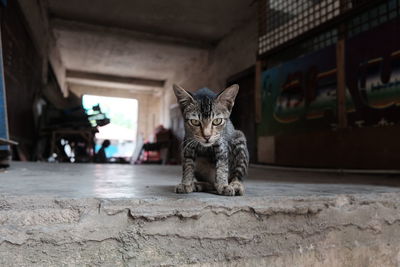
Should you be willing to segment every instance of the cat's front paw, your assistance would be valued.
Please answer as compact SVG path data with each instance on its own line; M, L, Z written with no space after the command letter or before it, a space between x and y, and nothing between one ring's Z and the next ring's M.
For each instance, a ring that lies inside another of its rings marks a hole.
M193 191L193 184L178 184L175 188L175 192L179 194L188 193L194 192Z
M238 196L243 196L244 194L245 188L243 184L239 181L234 181L229 184L233 187L233 188L235 192L235 195Z
M217 185L215 186L217 191L219 195L230 196L234 196L235 194L235 189L230 185Z

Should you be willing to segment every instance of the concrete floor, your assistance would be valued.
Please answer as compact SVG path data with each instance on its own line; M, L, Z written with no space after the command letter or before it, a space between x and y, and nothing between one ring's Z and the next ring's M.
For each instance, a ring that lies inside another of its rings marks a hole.
M175 194L173 189L180 179L181 168L177 166L148 166L26 163L13 162L11 168L0 173L0 266L243 266L400 266L400 179L395 176L342 175L323 173L294 172L251 168L249 178L246 182L247 194L242 197L224 197L209 193Z
M178 199L183 198L220 198L222 197L208 193L193 193L186 195L178 195L174 193L174 186L179 183L181 174L181 166L173 166L141 165L143 166L105 164L101 165L84 164L27 163L13 162L10 168L0 173L0 195L17 196L34 196L72 198L144 198L165 197ZM324 173L295 172L257 168L250 168L249 177L245 182L247 197L274 196L310 196L315 195L326 196L338 194L363 194L393 192L400 192L400 179L394 176L374 175L351 175Z

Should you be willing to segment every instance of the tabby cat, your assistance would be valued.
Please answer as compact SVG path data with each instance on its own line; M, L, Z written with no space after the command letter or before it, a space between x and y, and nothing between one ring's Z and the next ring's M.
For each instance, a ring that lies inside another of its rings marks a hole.
M249 155L244 134L240 130L235 130L233 125L229 118L239 89L239 85L233 85L227 88L218 94L206 88L200 89L193 93L187 91L178 85L174 85L173 89L181 109L184 120L185 128L185 134L182 155L183 175L181 183L175 189L176 193L189 193L195 191L216 191L219 195L231 196L244 194L244 186L242 182L243 178L247 175L249 160Z

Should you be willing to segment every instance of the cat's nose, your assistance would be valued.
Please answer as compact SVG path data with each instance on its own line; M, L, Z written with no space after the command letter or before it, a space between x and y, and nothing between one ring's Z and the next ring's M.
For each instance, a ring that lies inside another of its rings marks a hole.
M207 140L205 141L209 141L209 140L211 137L211 135L206 135L203 137Z

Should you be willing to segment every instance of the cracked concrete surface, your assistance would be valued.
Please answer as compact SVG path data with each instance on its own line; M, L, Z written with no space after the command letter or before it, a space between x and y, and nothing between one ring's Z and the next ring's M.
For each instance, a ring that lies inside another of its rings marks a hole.
M20 164L15 163L9 171L0 174L0 266L157 266L185 265L208 266L400 266L400 191L396 177L383 177L310 173L298 173L252 169L247 183L248 193L245 197L224 197L202 193L186 195L175 195L171 190L179 179L180 168L176 166L74 165L54 164Z

